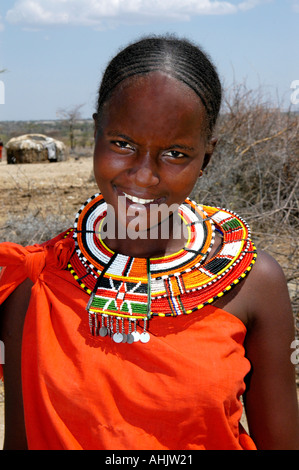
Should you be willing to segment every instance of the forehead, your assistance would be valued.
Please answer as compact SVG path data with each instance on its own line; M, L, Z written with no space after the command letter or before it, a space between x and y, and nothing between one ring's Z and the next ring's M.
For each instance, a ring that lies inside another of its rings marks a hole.
M116 124L128 127L133 127L135 131L142 129L146 130L147 135L152 131L153 133L166 132L177 132L181 126L183 132L190 132L196 129L202 131L206 117L205 109L198 95L190 88L180 81L165 73L159 72L152 72L146 75L136 75L123 81L120 85L117 86L109 100L104 104L101 116L102 125L107 126L116 125Z

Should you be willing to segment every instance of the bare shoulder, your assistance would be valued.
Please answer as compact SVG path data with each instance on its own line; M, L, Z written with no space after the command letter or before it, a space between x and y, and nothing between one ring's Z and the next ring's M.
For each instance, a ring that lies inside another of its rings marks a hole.
M283 269L275 259L265 252L259 251L255 265L246 282L246 289L244 295L247 308L248 325L247 346L247 351L254 355L260 348L260 357L263 352L264 359L275 356L273 351L269 355L264 354L266 347L270 350L275 344L275 350L282 359L283 355L289 363L289 357L290 345L294 338L294 318L286 278Z
M289 323L293 319L291 311L291 305L285 275L282 268L275 259L266 252L258 250L258 255L255 263L249 273L244 280L235 286L233 290L215 302L215 305L229 312L240 319L249 329L255 328L260 321L267 322L272 322L274 316L279 316L282 311L287 312L289 319ZM273 309L274 304L277 308Z
M285 276L282 268L278 262L268 253L262 250L257 250L258 254L253 273L255 270L255 274L259 276L266 281L270 280L271 282L276 281L280 282L285 280Z
M291 304L285 274L282 268L274 258L264 251L258 250L258 255L255 263L246 282L246 298L248 318L252 320L257 320L261 319L267 315L271 315L271 321L276 312L291 312ZM274 312L273 307L276 307Z

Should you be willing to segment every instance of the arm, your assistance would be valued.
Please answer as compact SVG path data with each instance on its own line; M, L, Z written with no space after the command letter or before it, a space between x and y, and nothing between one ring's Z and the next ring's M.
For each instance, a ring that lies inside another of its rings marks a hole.
M11 449L19 450L27 447L23 407L22 392L21 369L21 352L23 327L26 314L30 299L32 282L28 279L15 289L0 308L0 339L4 342L5 348L4 382L5 390L5 436L4 449L8 450Z
M246 297L248 316L249 320L247 337L245 345L247 358L251 361L252 370L248 380L248 387L245 398L245 405L250 433L259 450L274 450L279 449L288 450L299 449L299 425L294 366L291 361L291 344L294 339L294 323L288 291L284 275L279 265L268 255L260 252L255 266L248 278L246 284Z

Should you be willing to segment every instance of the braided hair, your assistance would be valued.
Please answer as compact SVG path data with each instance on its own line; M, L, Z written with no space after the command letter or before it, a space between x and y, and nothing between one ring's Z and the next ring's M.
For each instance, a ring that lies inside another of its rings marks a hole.
M115 88L123 81L138 74L142 75L157 71L163 72L184 83L198 95L206 110L207 124L207 128L208 134L211 134L216 123L221 103L221 84L216 70L209 57L200 49L188 40L177 38L173 36L150 36L131 44L117 54L108 65L104 74L99 90L97 108L97 115L99 116L104 104L111 96Z

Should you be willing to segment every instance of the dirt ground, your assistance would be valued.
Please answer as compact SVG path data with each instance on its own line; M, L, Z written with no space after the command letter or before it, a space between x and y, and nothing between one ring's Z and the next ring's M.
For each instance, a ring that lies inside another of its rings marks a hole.
M79 207L87 198L98 191L92 176L92 158L84 157L77 160L73 158L63 162L14 165L7 165L5 161L0 162L0 184L2 200L0 207L0 241L4 240L11 230L18 230L12 225L17 217L27 218L31 217L46 221L55 218L65 222L68 229L68 223L72 223Z

